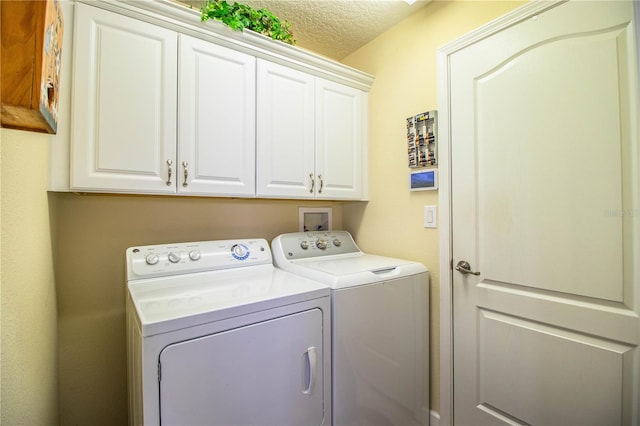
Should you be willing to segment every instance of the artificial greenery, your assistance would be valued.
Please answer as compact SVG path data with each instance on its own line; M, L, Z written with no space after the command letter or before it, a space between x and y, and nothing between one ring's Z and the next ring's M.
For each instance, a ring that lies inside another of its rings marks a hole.
M279 40L292 45L296 43L290 28L290 24L286 21L282 21L265 8L256 10L249 6L241 3L235 2L230 4L225 0L207 0L201 9L201 20L215 19L222 22L234 30L240 31L246 28L265 35L275 40Z

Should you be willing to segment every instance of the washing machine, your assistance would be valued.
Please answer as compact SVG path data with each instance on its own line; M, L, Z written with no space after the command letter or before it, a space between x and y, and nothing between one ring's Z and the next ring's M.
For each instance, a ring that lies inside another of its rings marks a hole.
M371 425L427 425L429 420L428 297L429 274L426 266L416 262L363 253L347 231L326 231L283 234L271 241L276 267L331 287L332 311L332 370L333 380L332 405L334 426Z
M329 425L331 421L330 394L331 390L330 289L321 283L274 268L268 242L263 239L240 239L130 247L126 252L128 298L126 303L129 406L130 425Z

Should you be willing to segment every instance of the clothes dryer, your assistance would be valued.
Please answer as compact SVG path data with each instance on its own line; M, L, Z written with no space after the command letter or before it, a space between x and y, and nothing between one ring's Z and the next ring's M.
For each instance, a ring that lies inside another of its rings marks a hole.
M427 267L417 262L363 253L347 231L325 231L282 234L272 241L273 256L277 267L303 277L309 278L331 287L332 311L333 382L332 405L334 426L371 425L428 425L429 378L428 333L429 294L428 289L429 277Z
M326 285L274 268L268 242L260 238L131 247L126 252L128 287L127 309L128 369L130 425L327 425L331 424L330 383L330 290Z

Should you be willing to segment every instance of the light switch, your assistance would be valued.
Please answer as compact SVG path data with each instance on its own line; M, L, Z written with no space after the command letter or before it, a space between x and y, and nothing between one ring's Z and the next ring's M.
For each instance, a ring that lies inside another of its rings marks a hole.
M436 211L436 207L438 206L432 205L428 206L424 206L424 227L427 228L436 228L437 226Z

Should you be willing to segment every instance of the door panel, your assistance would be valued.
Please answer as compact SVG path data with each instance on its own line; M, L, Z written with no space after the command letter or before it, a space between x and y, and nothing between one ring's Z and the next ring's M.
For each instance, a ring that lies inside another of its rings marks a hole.
M315 136L314 132L315 116L315 77L265 60L258 60L257 131L257 196L279 196L299 198L311 198L315 196Z
M178 192L187 193L225 195L254 195L255 181L255 58L251 56L211 43L180 34L179 115L179 163L175 168L178 172ZM184 186L184 167L183 162L187 162L187 186Z
M359 199L362 194L362 93L358 90L326 80L318 79L316 86L316 109L317 113L316 136L316 172L321 185L317 190L318 198L343 199Z
M177 34L172 31L80 3L77 7L75 37L72 142L71 189L94 189L112 191L174 193L176 186L167 186L167 160L175 160L176 134L177 50Z
M466 259L480 276L453 272L454 388L454 419L456 424L637 424L639 418L640 324L640 240L639 147L637 131L637 77L632 2L571 2L554 6L450 55L452 235L453 263Z
M161 373L160 392L161 424L166 425L322 425L324 420L324 405L330 402L324 400L323 364L323 332L323 313L319 308L306 311L171 345L164 349L160 356Z
M593 35L571 34L560 40L550 40L517 54L476 80L477 136L477 162L476 179L478 187L490 189L479 197L479 220L480 261L486 279L622 302L622 219L614 216L601 220L607 210L622 211L621 180L622 176L620 126L617 69L619 39L627 33L617 27ZM495 222L486 218L504 218L495 230ZM614 70L614 78L602 79ZM547 64L542 73L539 64ZM574 105L589 106L578 109Z
M612 425L621 424L620 402L622 397L623 376L625 357L631 354L632 347L596 337L522 319L515 316L478 309L478 353L480 409L492 414L506 415L499 408L509 407L508 415L532 425ZM576 378L580 378L583 387L577 393L574 385Z

